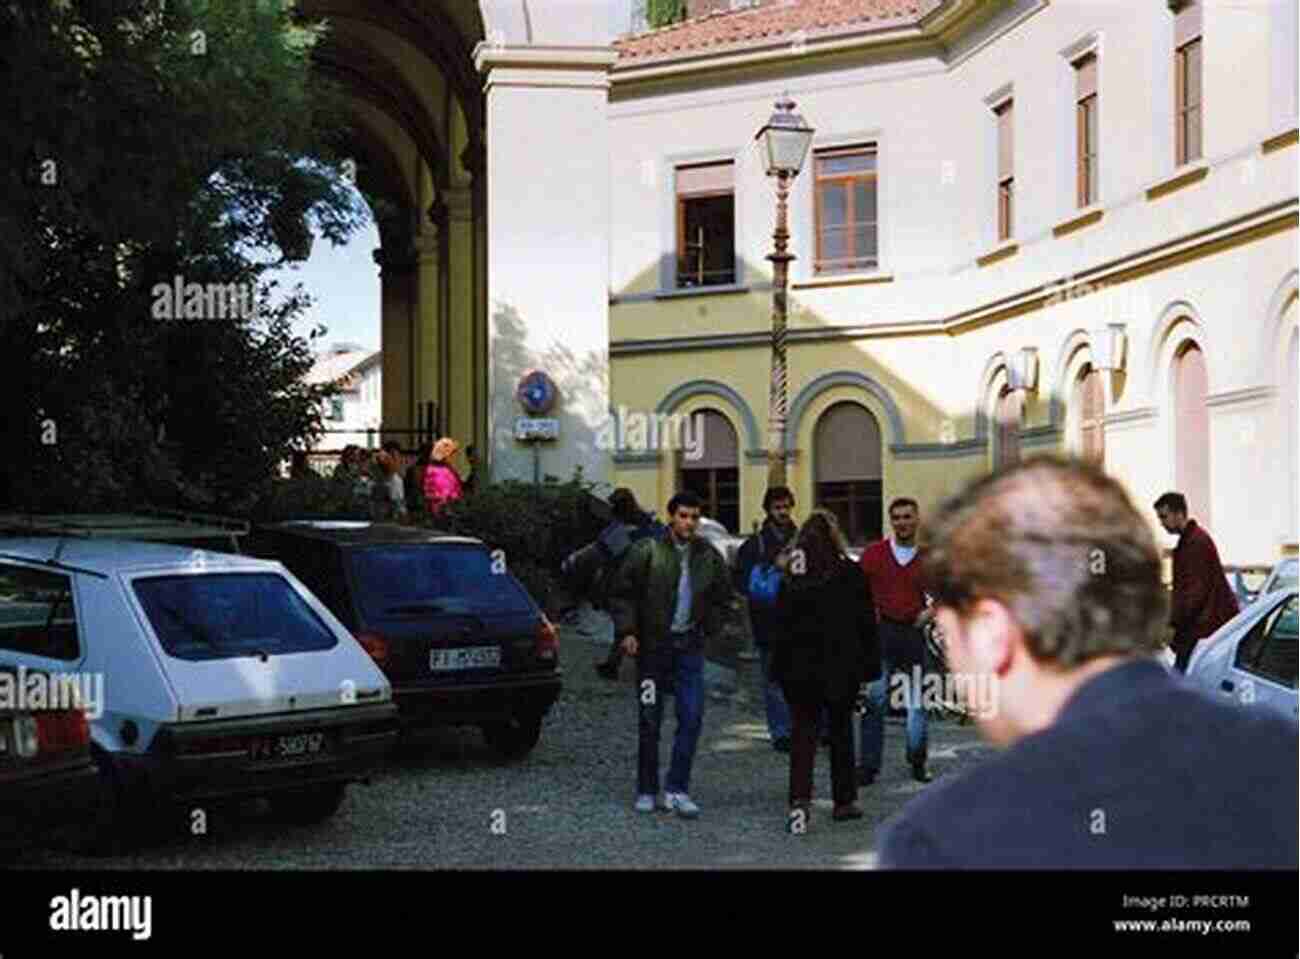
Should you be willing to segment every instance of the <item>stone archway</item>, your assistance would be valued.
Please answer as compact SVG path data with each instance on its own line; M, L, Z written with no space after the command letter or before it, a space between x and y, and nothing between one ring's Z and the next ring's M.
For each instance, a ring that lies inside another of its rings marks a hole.
M328 20L330 34L313 52L313 67L342 88L353 128L347 147L354 154L357 184L376 213L382 245L374 254L381 276L383 375L382 422L389 430L410 431L419 426L430 403L437 413L438 429L486 452L487 424L486 194L485 97L472 55L486 35L478 4L456 0L392 0L381 5L358 0L299 0L301 17ZM409 431L389 435L407 444L415 439Z

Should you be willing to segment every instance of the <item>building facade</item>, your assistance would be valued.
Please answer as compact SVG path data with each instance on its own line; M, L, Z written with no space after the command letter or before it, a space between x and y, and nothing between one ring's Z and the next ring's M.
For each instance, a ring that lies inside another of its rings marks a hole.
M618 42L610 99L611 392L616 408L707 417L705 449L694 464L668 446L615 451L615 480L656 504L685 484L709 496L711 513L746 530L759 516L766 475L774 192L753 137L786 91L816 135L790 196L791 268L787 469L800 506L832 507L859 542L888 532L882 505L907 494L929 507L973 477L1035 452L1064 452L1097 459L1145 506L1165 489L1182 489L1230 563L1268 563L1296 543L1297 204L1295 3L1027 3L811 3L726 11ZM873 19L833 23L847 7Z
M435 402L446 431L481 448L493 478L532 478L532 451L514 439L519 377L541 368L559 385L560 438L541 450L542 472L624 484L659 509L679 485L700 490L719 519L737 532L751 528L765 490L775 196L753 138L784 94L817 132L790 196L791 270L787 433L782 444L801 513L820 502L836 510L858 541L880 533L889 499L911 494L925 511L969 479L1038 450L1094 456L1146 506L1164 489L1183 488L1229 563L1267 563L1297 542L1297 0L1210 0L1137 4L1083 0L692 0L692 19L655 31L619 36L632 11L603 0L303 0L299 7L336 25L316 61L351 93L357 124L358 184L382 198L383 425L410 430L422 405Z

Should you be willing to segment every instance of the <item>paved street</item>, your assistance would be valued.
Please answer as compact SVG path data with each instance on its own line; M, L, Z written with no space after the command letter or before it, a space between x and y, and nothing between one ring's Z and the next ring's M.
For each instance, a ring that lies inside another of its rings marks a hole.
M565 692L548 717L540 746L524 761L510 765L494 756L475 729L441 731L399 758L369 787L354 787L341 812L325 825L289 828L271 822L255 804L233 814L213 813L206 837L177 836L130 857L110 860L88 859L49 849L22 855L13 867L186 869L507 868L688 868L763 867L870 868L877 826L920 790L934 788L948 775L987 754L972 726L940 721L931 725L934 784L914 784L903 763L902 725L887 724L887 767L881 780L859 794L865 819L840 824L830 821L829 761L824 749L818 759L814 818L809 833L794 837L783 832L789 757L771 750L756 697L753 663L744 663L736 702L709 701L691 792L702 808L701 819L686 822L663 814L639 815L632 811L635 761L635 705L631 681L612 683L597 678L590 667L598 649L588 640L569 634L561 642L567 674ZM674 720L666 716L663 752L666 761Z

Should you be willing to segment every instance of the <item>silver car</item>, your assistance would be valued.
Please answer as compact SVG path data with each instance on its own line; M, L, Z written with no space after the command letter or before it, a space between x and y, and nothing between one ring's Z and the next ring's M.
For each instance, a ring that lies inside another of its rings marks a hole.
M1296 586L1266 592L1212 635L1199 643L1187 670L1187 679L1209 695L1247 707L1271 709L1293 720L1300 720L1300 703L1297 696L1297 648L1298 594Z

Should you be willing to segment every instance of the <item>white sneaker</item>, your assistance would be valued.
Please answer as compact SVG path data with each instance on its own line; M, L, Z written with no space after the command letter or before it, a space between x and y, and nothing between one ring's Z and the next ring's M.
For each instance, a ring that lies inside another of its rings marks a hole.
M698 806L691 800L688 794L682 793L665 793L664 797L667 808L683 818L694 818L698 816L700 811Z
M634 807L638 813L653 813L655 806L655 797L648 794L642 794L637 797Z

